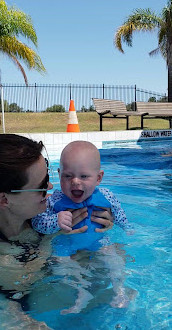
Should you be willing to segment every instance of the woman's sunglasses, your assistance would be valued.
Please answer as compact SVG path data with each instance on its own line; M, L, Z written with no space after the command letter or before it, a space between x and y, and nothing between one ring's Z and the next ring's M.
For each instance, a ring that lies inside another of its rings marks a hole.
M45 158L46 163L47 167L47 172L46 176L42 182L39 188L37 189L25 189L11 190L10 193L14 193L27 192L42 192L43 197L45 197L47 192L49 181L49 175L48 171L49 165L48 160Z

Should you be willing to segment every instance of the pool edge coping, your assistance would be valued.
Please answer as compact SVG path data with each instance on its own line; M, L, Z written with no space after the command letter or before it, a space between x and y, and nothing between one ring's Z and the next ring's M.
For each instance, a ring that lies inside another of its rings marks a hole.
M76 140L82 140L89 141L96 145L97 148L100 149L104 148L106 143L114 142L121 143L139 142L143 141L164 140L172 140L172 129L163 129L159 130L143 130L129 131L131 130L125 131L96 131L90 132L68 133L69 132L61 133L53 133L55 132L49 133L15 133L29 138L37 141L41 140L44 144L49 154L53 154L53 156L55 152L57 155L61 153L62 149L69 143Z

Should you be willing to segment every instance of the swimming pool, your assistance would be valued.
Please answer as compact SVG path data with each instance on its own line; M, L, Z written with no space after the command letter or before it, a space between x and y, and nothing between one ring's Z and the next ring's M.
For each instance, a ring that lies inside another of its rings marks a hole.
M126 308L112 308L109 303L112 293L108 272L101 264L95 265L98 261L93 255L81 255L80 264L82 264L82 274L80 266L69 262L50 262L51 269L43 280L34 285L32 294L28 298L27 303L24 307L26 311L39 320L44 320L51 327L58 330L70 327L71 330L79 329L83 330L90 329L100 330L127 329L135 330L144 329L170 329L172 325L172 317L171 308L172 304L171 293L171 238L172 228L171 221L172 191L172 154L172 142L167 140L162 142L157 141L123 144L124 145L110 143L106 144L104 149L100 149L102 165L105 173L101 186L106 186L115 193L122 205L130 222L134 224L135 231L133 235L129 236L116 226L106 234L112 243L116 243L126 256L125 273L125 286L137 290L137 295ZM94 297L80 313L62 315L61 310L71 306L77 297L76 286L85 288ZM53 161L52 166L55 170L58 165L58 161ZM59 187L58 179L54 177L55 183L54 188ZM81 274L83 278L78 283L78 278Z

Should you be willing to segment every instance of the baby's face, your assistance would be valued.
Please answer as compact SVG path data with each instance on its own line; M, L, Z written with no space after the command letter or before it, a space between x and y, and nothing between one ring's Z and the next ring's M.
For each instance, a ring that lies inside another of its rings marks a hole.
M64 157L61 167L59 171L60 180L61 188L64 194L71 199L74 203L80 203L87 199L87 198L91 196L95 188L101 181L103 176L103 172L98 169L95 163L94 159L88 157L88 155L84 153L70 157Z

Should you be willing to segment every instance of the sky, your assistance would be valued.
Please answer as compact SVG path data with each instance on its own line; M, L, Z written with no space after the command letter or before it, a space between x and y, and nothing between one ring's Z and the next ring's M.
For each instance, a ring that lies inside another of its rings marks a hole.
M167 69L165 61L160 54L154 57L149 57L149 52L158 47L157 35L157 31L151 32L136 32L133 36L133 47L129 47L124 44L124 54L120 53L115 47L113 43L114 36L119 26L121 26L129 15L137 8L151 8L155 13L159 15L163 7L167 4L167 0L76 0L6 0L7 5L14 6L30 15L38 38L38 48L36 49L30 41L20 38L20 40L37 51L46 69L46 74L42 75L36 71L31 71L23 64L29 83L53 84L92 84L119 85L137 85L137 87L151 91L167 93ZM24 83L23 76L10 59L1 54L0 55L1 83Z

